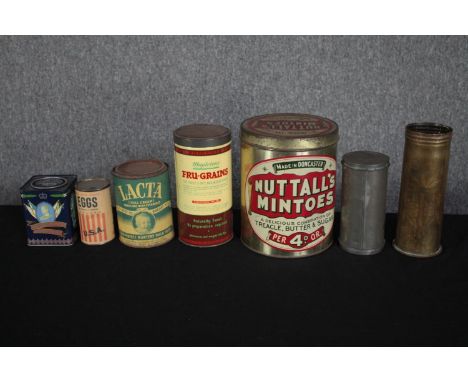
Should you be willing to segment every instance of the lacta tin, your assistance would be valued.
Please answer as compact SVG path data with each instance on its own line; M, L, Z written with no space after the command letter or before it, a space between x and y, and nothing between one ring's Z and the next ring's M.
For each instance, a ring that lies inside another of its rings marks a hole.
M447 181L452 133L452 128L443 125L432 123L413 123L406 126L406 136L401 183L396 236L394 243L394 248L404 254L416 257L430 257L442 252L441 240L444 206L444 200Z
M249 118L241 124L241 240L250 249L261 254L283 258L297 258L321 253L331 246L334 217L336 174L336 149L338 138L338 127L336 123L326 118L304 114L273 114Z
M168 167L165 163L155 159L141 160L128 161L114 167L112 171L120 241L126 245L138 248L145 248L157 246L167 243L174 237L173 223L168 172Z
M389 157L381 153L366 151L356 151L345 154L342 159L342 182L340 231L339 242L342 248L349 253L361 255L371 255L381 252L385 244L385 228L387 181L389 163Z
M30 246L68 246L73 244L76 239L76 227L77 229L74 189L76 179L76 175L36 175L29 179L20 189L23 207L24 217L26 223L27 243Z
M221 245L231 240L233 236L232 189L231 131L223 126L215 125L198 124L183 126L174 131L175 157L175 166L177 194L179 240L186 244L199 247L207 247Z
M108 180L100 178L94 178L90 179L85 179L80 181L76 184L75 189L79 221L81 237L82 242L89 245L101 245L113 240L115 236L113 218L112 202L111 198L110 183Z

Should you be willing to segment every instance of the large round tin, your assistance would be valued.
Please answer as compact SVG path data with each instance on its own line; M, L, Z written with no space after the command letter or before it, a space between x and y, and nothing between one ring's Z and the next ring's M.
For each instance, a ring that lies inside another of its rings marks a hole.
M164 244L171 240L174 236L168 168L165 163L155 159L137 160L125 162L113 168L113 176L115 199L120 237L120 241L126 245L138 248L145 248L157 246Z
M338 138L338 127L336 123L326 118L304 114L272 114L249 118L241 124L241 240L251 250L264 255L282 258L298 258L318 254L330 247L333 241L332 234L334 215L336 175L336 150Z
M174 131L174 147L177 194L179 240L185 244L200 247L209 247L223 244L231 240L233 236L232 191L232 172L231 133L228 128L217 125L195 124L180 127Z
M89 245L101 245L107 243L115 238L110 183L107 179L99 178L82 179L76 184L75 189L81 238L82 242Z

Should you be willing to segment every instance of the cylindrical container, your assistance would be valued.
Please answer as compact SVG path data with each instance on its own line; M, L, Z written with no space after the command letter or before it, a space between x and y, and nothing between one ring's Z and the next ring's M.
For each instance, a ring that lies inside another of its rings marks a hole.
M332 232L334 217L336 173L336 149L338 138L338 127L336 123L326 118L304 114L273 114L249 118L241 124L241 240L250 249L261 254L281 258L297 258L317 254L329 248L332 243Z
M109 180L98 178L91 179L85 179L78 182L75 187L75 193L76 197L79 221L81 237L82 242L89 245L101 245L113 240L115 236L113 218L112 204L110 186Z
M126 245L138 248L145 248L158 246L166 243L174 237L170 192L170 187L167 164L155 159L137 160L125 162L113 168L113 176L115 199L120 237L120 241Z
M200 247L220 246L233 238L232 190L232 173L231 134L230 130L222 126L216 125L198 124L183 126L174 131L175 157L175 164L178 216L179 240L185 244Z
M366 151L356 151L345 154L342 159L342 172L341 213L339 242L342 248L349 253L361 255L371 255L381 252L385 244L385 236L384 238L388 170L389 164L389 157L381 153Z
M443 219L444 199L447 180L452 132L452 128L443 125L432 123L413 123L406 126L406 136L401 183L396 237L394 241L394 248L404 254L417 257L428 257L438 255L441 251L441 235Z

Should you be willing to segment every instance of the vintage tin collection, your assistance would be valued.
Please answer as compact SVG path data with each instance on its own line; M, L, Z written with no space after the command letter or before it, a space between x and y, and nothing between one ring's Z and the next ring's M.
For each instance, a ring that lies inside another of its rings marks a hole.
M168 166L164 163L155 159L141 160L128 161L114 167L112 171L120 241L126 245L138 248L145 248L157 246L167 243L174 237L168 170Z
M394 241L394 248L404 254L417 257L430 257L438 254L442 251L441 239L444 205L444 199L447 180L452 132L452 128L443 125L432 123L413 123L406 126L406 136L401 183L396 237Z
M63 246L72 245L76 239L76 227L77 229L74 188L76 180L76 175L36 175L29 179L20 189L23 208L24 218L26 223L27 243L30 246Z
M222 245L233 238L232 187L232 171L231 134L230 130L222 126L214 125L199 124L183 126L174 131L175 157L175 166L177 195L179 241L189 245L203 247Z
M344 250L352 254L369 255L381 252L385 244L384 232L385 224L388 166L389 168L389 157L381 153L365 151L356 151L345 154L342 159L342 174L341 211L339 243Z
M100 178L94 178L92 179L85 179L80 181L76 184L75 189L79 221L81 237L82 242L89 245L101 245L113 240L115 236L113 218L112 204L110 186L110 181Z
M327 249L332 243L332 232L334 217L336 174L336 149L338 138L338 127L336 123L326 118L304 114L272 114L249 118L241 124L241 240L250 249L261 254L283 258L295 258L317 254Z
M262 115L247 119L241 125L241 154L240 159L241 181L241 240L246 247L263 255L281 258L300 258L321 253L332 245L336 194L336 150L339 137L337 124L329 119L313 115L287 113ZM198 247L220 246L233 238L232 152L230 130L220 125L195 124L181 127L173 131L179 238L182 243ZM406 126L405 143L397 225L393 247L403 254L416 257L432 257L442 252L441 237L452 133L453 128L435 123L414 123ZM75 175L35 175L20 187L28 246L71 246L77 238L77 208L82 243L89 245L101 245L115 239L110 181L102 178L85 179L78 182ZM126 161L112 168L113 186L120 241L129 247L148 248L165 244L174 237L168 164L156 159ZM385 154L369 151L356 151L345 154L342 159L342 177L341 214L339 242L344 251L359 255L377 254L384 248L388 168L391 160Z

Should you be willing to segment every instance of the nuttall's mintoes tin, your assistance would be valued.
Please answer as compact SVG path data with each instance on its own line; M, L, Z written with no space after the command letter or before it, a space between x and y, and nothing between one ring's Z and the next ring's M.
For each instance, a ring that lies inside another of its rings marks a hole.
M389 157L381 153L365 151L356 151L345 154L342 159L342 179L340 233L339 241L342 248L349 253L363 255L369 255L381 252L385 244L384 230L385 226L387 183L387 178L389 163Z
M179 239L183 243L194 246L205 247L220 245L225 243L232 239L233 235L232 190L232 180L231 133L229 129L218 125L198 124L183 126L174 131L175 157L175 166L177 193Z
M168 167L165 163L155 159L137 160L125 162L113 168L113 176L115 199L120 237L120 241L126 245L138 248L145 248L157 246L164 244L171 240L174 236L168 172Z
M23 206L24 219L26 223L27 243L30 246L63 246L72 245L76 239L76 227L77 229L74 189L76 179L76 175L36 175L29 179L21 188L21 195Z
M108 180L100 178L92 178L90 179L83 179L76 184L75 189L81 237L82 242L89 245L99 245L104 244L114 239L115 235L114 228L110 183Z
M394 248L404 254L417 257L430 257L442 252L441 240L444 206L444 200L447 180L452 132L452 128L444 125L433 123L413 123L406 126L406 136L401 183L397 226L396 237L394 241Z
M243 243L252 250L261 254L283 258L296 258L317 254L329 248L332 243L332 232L334 217L336 173L336 149L338 138L338 127L336 123L326 118L304 114L273 114L249 118L241 124L241 238Z

